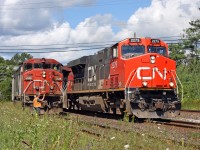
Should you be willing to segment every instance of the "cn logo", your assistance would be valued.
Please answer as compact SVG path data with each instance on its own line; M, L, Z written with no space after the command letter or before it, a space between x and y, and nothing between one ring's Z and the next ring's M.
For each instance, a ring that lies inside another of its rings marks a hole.
M167 71L165 67L162 75L161 71L156 67L155 67L151 70L151 68L149 67L139 67L137 70L136 75L137 73L137 78L141 80L142 79L147 80L151 80L155 78L155 74L158 74L160 77L161 78L164 80L166 79L166 75ZM141 76L141 72L143 71L146 70L152 71L152 75L150 76Z

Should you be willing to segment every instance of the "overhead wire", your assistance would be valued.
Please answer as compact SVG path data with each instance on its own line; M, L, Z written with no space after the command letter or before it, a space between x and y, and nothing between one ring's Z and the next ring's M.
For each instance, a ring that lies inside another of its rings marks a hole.
M62 43L58 44L48 44L40 45L42 44L36 45L2 45L0 46L0 50L11 50L20 49L18 48L25 50L30 49L28 50L49 49L68 49L72 48L89 47L91 48L96 47L102 47L102 46L106 47L114 44L120 41L108 41L106 42L97 42L81 43L76 43L66 44ZM178 42L182 40L180 39L165 39L167 40L162 39L163 41L168 42ZM63 47L55 47L57 46L65 46ZM39 47L40 48L35 48L35 47ZM96 45L97 44L99 45ZM50 47L51 46L53 47Z
M11 50L6 50L8 51L1 49L0 53L25 53L23 52L30 53L58 53L63 52L61 53L66 52L64 53L69 52L73 52L84 51L101 50L107 47L103 46L101 47L93 47L83 48L77 49L79 48L75 49L67 49L69 50L61 48L60 49L56 48L51 48L51 50L41 51L43 49L33 49L35 50L27 49L23 49L15 50L17 49L13 50L15 49ZM167 43L170 44L181 44L177 42L170 42L172 43ZM45 50L44 48L43 50ZM55 49L57 50L54 50ZM64 50L61 50L62 49Z
M4 9L9 10L16 10L31 9L44 9L42 8L49 9L60 8L64 7L62 8L67 7L85 7L96 6L96 7L109 5L113 6L111 5L119 5L119 4L121 5L132 3L132 1L125 2L123 1L124 2L120 1L114 1L112 2L111 0L111 2L103 4L95 4L93 5L92 3L82 4L77 4L76 6L76 4L69 6L71 5L59 5L49 6L45 6L29 7L22 7L18 8L16 7L12 7L12 5L16 6L16 3L15 5L13 4L9 5L11 6L7 5L0 5L0 9L2 7L4 7ZM37 2L39 3L31 3L34 4L45 4L45 3ZM51 4L56 4L51 2L46 2L47 5L48 3ZM21 3L21 7L23 4L24 3ZM63 2L65 1L60 1ZM30 2L29 4L31 4ZM19 3L18 5L20 5ZM5 8L6 7L8 8Z
M15 53L13 52L17 53L15 52L20 53L26 52L29 53L48 53L63 52L70 52L81 51L85 51L96 50L106 48L104 47L99 47L97 48L93 48L79 49L73 49L69 50L65 51L67 50L63 50L49 51L27 51L27 49L23 51L21 50L22 51L17 50L19 51L0 51L0 53ZM37 49L40 50L42 49Z
M94 42L89 42L81 43L83 42L79 43L72 43L66 44L68 43L56 43L58 44L54 43L50 44L46 44L42 45L44 44L32 45L34 44L28 45L14 45L10 46L6 45L5 46L1 45L0 47L13 47L28 46L58 46L62 45L66 46L75 45L80 45L80 44L84 46L84 45L88 44L92 45L90 44L103 44L116 42L118 41L101 41L103 42L99 41L100 42L96 41ZM93 45L91 46L95 46L97 45Z
M10 45L12 46L8 45L10 46L6 45L0 45L0 47L12 47L27 46L48 46L63 45L77 45L84 44L82 45L90 44L88 45L95 44L103 44L117 42L121 41L119 40L112 40L110 41L96 41L88 42L72 43L59 43L43 44L39 44L35 45L35 44L19 45ZM174 36L170 36L160 37L156 37L158 38L164 40L162 39L175 38L173 37L181 38L181 37L180 35L176 35ZM182 40L180 39L170 39L173 40ZM140 38L139 36L138 38Z

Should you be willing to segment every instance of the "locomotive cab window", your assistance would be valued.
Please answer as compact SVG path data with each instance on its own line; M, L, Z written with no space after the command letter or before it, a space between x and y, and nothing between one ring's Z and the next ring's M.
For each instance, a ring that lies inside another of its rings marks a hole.
M24 70L31 70L32 68L32 64L30 63L26 63L28 64L24 64Z
M50 69L51 68L51 64L48 64L44 63L42 67L44 69Z
M34 68L42 68L42 64L36 63L34 64Z
M151 53L157 53L162 55L165 56L167 55L166 51L166 47L162 47L152 46L148 46L148 52Z
M52 69L56 70L60 70L60 64L52 64Z
M118 48L117 47L113 47L112 50L112 58L117 58L118 56Z
M145 50L144 46L140 45L123 45L122 48L122 58L123 58L127 59L132 57L137 56L144 54Z

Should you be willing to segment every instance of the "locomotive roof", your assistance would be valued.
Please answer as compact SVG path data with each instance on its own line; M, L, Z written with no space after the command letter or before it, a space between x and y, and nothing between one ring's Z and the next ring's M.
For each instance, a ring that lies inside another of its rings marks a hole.
M79 65L85 65L87 62L87 58L91 56L96 55L95 53L92 55L84 56L71 61L66 65L69 67L71 67ZM138 38L126 38L117 42L113 44L109 47L102 49L98 51L97 50L97 54L99 54L109 49L109 48L116 47L119 43L124 42L128 40L129 41L131 39L153 39L149 37L140 37Z
M84 56L82 57L71 61L66 65L69 67L70 67L82 64L85 65L86 63L86 58L89 56Z
M62 69L66 71L71 72L71 68L70 68L67 66L63 66Z
M33 59L29 59L23 62L26 63L41 63L43 62L47 63L51 63L62 64L54 59L46 58L31 58Z

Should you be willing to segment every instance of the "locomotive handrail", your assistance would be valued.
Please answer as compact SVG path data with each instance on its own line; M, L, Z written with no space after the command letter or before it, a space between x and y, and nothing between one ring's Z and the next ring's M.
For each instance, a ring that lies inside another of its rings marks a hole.
M61 92L62 94L63 92L63 91L59 86L57 82L56 83L56 84Z
M65 85L63 83L62 89L63 91L67 90L68 82L70 81L67 81Z
M132 74L135 70L133 70L130 74L127 81L125 85L125 89L127 86L127 84Z
M128 84L128 90L127 93L129 93L129 86L133 78L135 77L136 71L135 74L132 76L132 75L133 73L135 70L133 70L130 74L127 81L125 85L125 93L127 88L127 84ZM126 93L125 94L125 100L126 98ZM128 96L128 101L129 99L129 94ZM131 78L131 77L131 76L133 77ZM131 80L129 79L132 78L131 79ZM129 81L129 80L131 81L129 82ZM129 85L128 83L128 81L129 83Z
M175 70L171 70L174 71L175 74L177 78L179 83L180 83L182 90L181 89L182 93L181 96L181 100L183 100L183 86ZM173 74L172 75L177 86L177 95L178 93L178 85Z
M183 100L183 86L177 74L176 75L176 70L175 72L176 76L181 86L182 90L182 99L180 100Z
M46 81L48 80L44 80L43 85L44 88L44 83L48 83L47 84L50 88L50 84Z
M23 92L23 95L34 81L34 83L36 82L35 81L39 82L43 82L41 81L42 80L34 80L30 82ZM44 88L44 82L46 82L48 86L50 86L48 82L45 80L43 83L43 87L40 88ZM63 91L59 86L57 83L56 84L61 92L62 94L63 92ZM34 89L35 87L35 86L34 84Z
M129 86L136 74L136 72L135 72L130 81L128 87L128 94L129 92L129 88L130 90ZM128 97L129 99L129 94Z
M31 84L32 83L34 82L32 81L31 81L26 88L25 90L24 88L23 95L25 93Z

